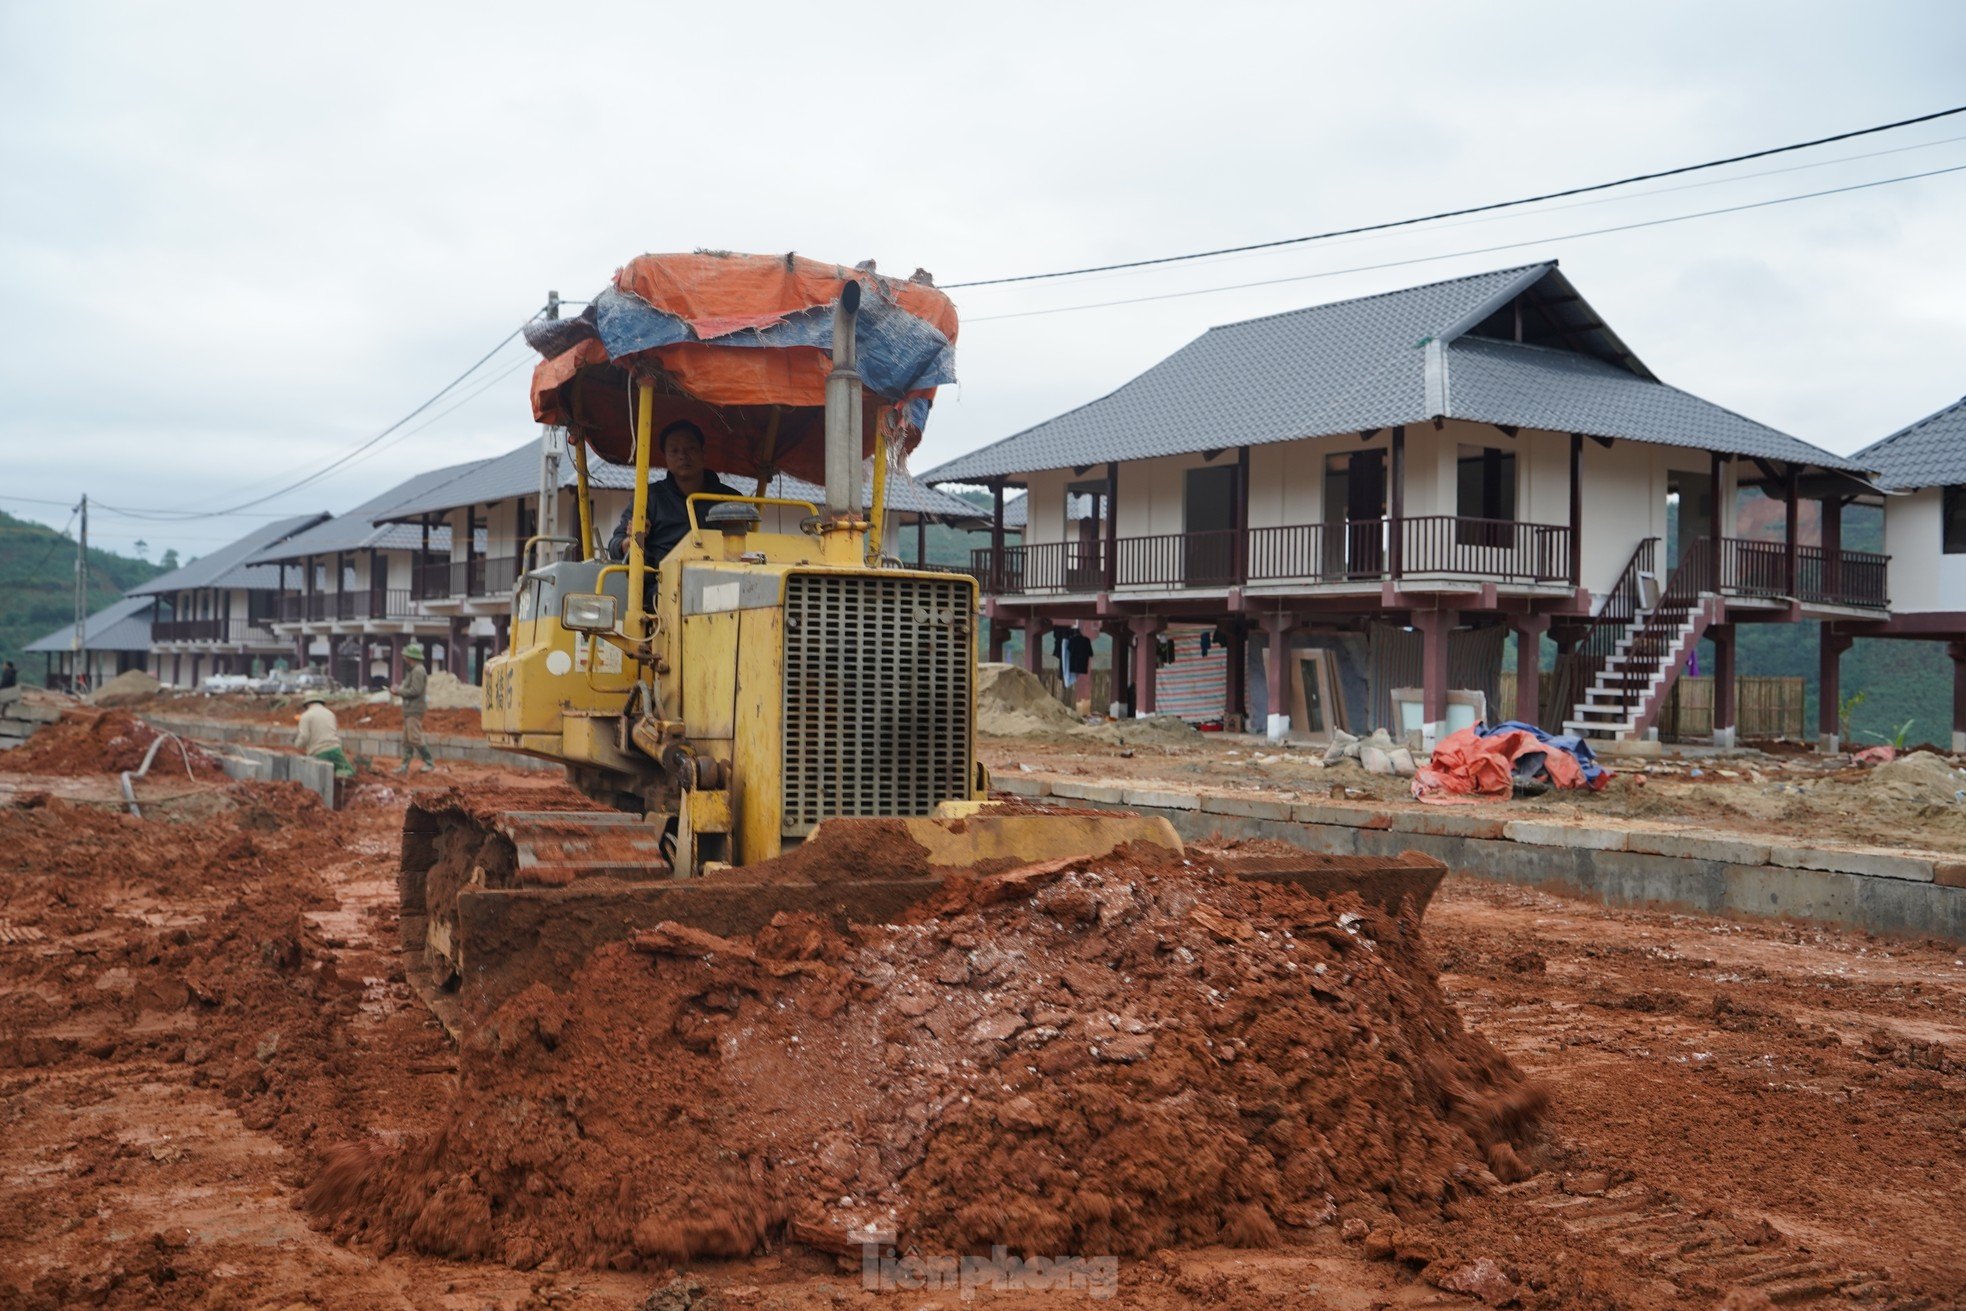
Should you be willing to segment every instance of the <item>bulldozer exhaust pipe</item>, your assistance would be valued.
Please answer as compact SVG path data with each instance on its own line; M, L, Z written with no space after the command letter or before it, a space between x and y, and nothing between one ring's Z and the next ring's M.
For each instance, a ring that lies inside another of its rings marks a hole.
M825 396L825 490L829 518L858 517L861 509L861 449L863 428L863 392L857 365L855 334L861 287L858 281L846 281L833 315L833 367L827 378Z

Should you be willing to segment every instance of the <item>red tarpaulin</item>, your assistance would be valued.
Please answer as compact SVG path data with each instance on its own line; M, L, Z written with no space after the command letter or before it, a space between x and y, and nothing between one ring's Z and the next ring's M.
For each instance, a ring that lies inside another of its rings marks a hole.
M1517 760L1526 755L1543 754L1543 769L1554 787L1578 789L1590 787L1579 761L1567 751L1555 748L1531 733L1516 729L1493 732L1484 737L1471 727L1453 733L1438 743L1427 766L1415 772L1413 794L1423 800L1449 800L1469 796L1511 797ZM1611 776L1604 772L1596 786Z

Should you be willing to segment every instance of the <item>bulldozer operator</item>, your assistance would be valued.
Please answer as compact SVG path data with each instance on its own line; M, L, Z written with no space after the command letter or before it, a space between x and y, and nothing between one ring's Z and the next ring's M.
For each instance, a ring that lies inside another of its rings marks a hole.
M652 570L689 531L688 497L695 494L737 495L736 491L704 467L705 438L700 426L684 418L671 423L657 435L668 476L660 480L650 480L646 560ZM610 559L624 562L628 559L633 505L625 507L607 546ZM649 584L652 589L655 581L652 573Z

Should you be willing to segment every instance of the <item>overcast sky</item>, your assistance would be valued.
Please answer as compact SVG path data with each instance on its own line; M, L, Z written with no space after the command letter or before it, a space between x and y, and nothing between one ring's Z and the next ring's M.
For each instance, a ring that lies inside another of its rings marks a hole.
M1259 241L1572 186L1855 128L1965 103L1966 7L1955 4L1176 4L810 5L58 4L0 0L0 294L8 308L0 369L0 508L60 526L78 492L110 506L206 509L235 505L327 463L427 398L539 307L548 288L583 299L634 253L707 247L804 254L953 282ZM919 470L1103 394L1214 324L1551 256L1663 379L1838 452L1848 452L1966 392L1965 172L1615 235L1570 236L1591 229L1966 164L1966 116L1730 171L1726 183L1154 271L960 293L959 387L944 391L914 463ZM501 452L534 437L517 342L461 390L456 411L263 510L341 510L422 469ZM92 541L199 554L264 520L139 521L97 513ZM992 317L1281 278L1269 286L1028 317ZM1751 179L1738 174L1899 151Z

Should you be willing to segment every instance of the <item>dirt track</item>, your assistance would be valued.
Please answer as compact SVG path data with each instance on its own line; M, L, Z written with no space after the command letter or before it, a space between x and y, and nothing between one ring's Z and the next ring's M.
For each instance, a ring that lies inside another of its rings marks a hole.
M1461 1202L1455 1219L1402 1221L1365 1209L1286 1236L1278 1248L1165 1251L1120 1264L1121 1306L1478 1306L1418 1274L1531 1306L1762 1306L1951 1306L1966 1303L1966 1265L1956 1219L1966 1207L1966 972L1953 953L1780 926L1624 913L1451 878L1427 921L1428 941L1465 1019L1552 1091L1534 1177ZM308 1226L295 1202L328 1145L360 1136L413 1134L434 1126L455 1085L456 1053L404 990L389 953L400 793L369 783L354 810L330 817L290 790L207 785L188 812L223 812L206 827L135 821L57 800L19 809L36 780L14 775L0 817L0 1223L0 1306L641 1307L666 1275L456 1263L337 1246ZM692 1270L725 1306L960 1305L955 1293L866 1297L856 1276L796 1249ZM53 790L82 802L111 781L64 779ZM994 1296L994 1305L1058 1306L1056 1294Z

